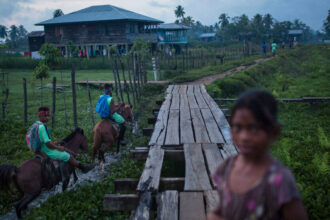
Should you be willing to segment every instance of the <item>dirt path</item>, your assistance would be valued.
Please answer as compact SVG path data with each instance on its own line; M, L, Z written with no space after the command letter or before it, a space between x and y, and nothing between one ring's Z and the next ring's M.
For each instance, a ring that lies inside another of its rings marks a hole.
M230 70L226 71L222 73L205 77L199 79L195 81L183 83L185 85L195 85L202 84L206 85L210 84L217 79L232 75L239 71L253 67L259 64L269 60L273 58L272 57L270 58L263 58L255 60L255 64L247 66L245 66L243 65Z

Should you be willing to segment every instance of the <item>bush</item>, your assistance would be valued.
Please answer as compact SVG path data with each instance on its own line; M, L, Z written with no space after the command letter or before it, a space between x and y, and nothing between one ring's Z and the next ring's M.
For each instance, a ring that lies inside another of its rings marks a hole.
M238 95L249 87L243 83L243 81L230 77L226 78L223 78L216 81L215 84L222 90L221 95L225 97L234 97Z

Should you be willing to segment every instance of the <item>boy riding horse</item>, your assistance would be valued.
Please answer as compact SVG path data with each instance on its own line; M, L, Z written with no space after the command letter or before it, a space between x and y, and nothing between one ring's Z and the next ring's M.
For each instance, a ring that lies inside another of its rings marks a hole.
M42 144L40 150L36 153L44 157L45 154L48 157L53 160L57 160L67 162L74 166L75 167L79 168L83 173L87 173L88 172L95 167L93 166L95 165L84 165L77 161L73 156L68 153L68 152L72 153L69 150L62 146L58 145L58 143L56 142L51 141L50 134L50 132L45 123L47 123L49 119L50 114L49 113L49 109L47 106L39 107L38 114L40 121L35 122L39 124L40 124L38 128L38 136Z
M100 96L100 100L103 96L106 96L107 100L107 105L109 109L109 115L105 117L102 117L102 119L110 119L108 120L113 121L118 124L119 124L119 137L120 145L126 145L126 143L124 140L124 136L126 129L126 124L125 120L122 115L117 112L119 112L121 108L125 106L125 102L120 103L122 104L115 105L114 100L112 97L112 85L110 84L105 84L104 88L105 90L105 95Z

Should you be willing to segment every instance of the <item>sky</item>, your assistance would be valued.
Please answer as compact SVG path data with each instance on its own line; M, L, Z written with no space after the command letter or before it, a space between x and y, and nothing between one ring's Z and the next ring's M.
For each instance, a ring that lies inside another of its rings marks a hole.
M174 9L178 5L182 5L186 12L185 16L192 16L195 21L199 21L206 25L212 25L218 21L218 17L221 13L225 13L232 17L241 15L244 13L251 18L258 13L263 14L270 13L278 21L288 20L292 21L297 18L305 23L315 30L321 30L324 21L330 9L330 0L199 0L201 1L193 0L55 0L0 0L0 24L5 25L8 27L13 24L18 25L22 24L28 31L43 30L43 26L35 26L34 24L51 18L54 10L60 8L66 14L72 12L91 6L109 4L129 10L151 17L161 20L167 23L175 21Z

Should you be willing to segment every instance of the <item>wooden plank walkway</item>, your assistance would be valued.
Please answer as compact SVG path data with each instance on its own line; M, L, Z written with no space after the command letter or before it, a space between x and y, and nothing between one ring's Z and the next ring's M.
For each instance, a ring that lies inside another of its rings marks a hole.
M138 182L133 184L137 184L136 190L139 196L139 200L138 205L136 205L136 197L131 197L134 198L133 204L137 206L135 211L132 219L147 219L151 216L149 211L153 209L151 197L155 197L157 205L156 210L158 215L158 219L179 219L186 220L195 219L202 220L206 218L207 212L211 211L217 204L219 199L216 190L216 185L212 178L212 175L223 161L227 158L238 153L236 148L232 142L230 131L230 126L226 119L225 115L208 93L203 85L169 85L166 91L165 98L160 108L151 138L149 142L149 148L146 148L143 158L147 158L145 168ZM174 177L162 178L161 173L163 162L167 157L170 159L185 160L185 177ZM112 210L105 203L108 210ZM140 151L131 151L136 154ZM113 199L108 196L107 200ZM122 199L126 199L125 195Z

